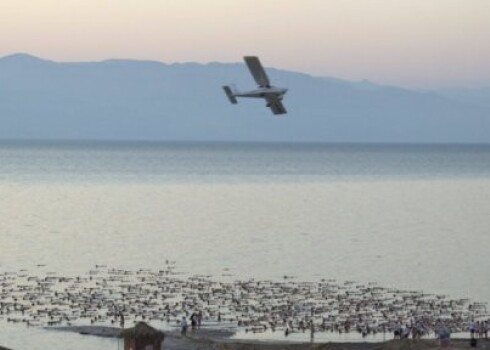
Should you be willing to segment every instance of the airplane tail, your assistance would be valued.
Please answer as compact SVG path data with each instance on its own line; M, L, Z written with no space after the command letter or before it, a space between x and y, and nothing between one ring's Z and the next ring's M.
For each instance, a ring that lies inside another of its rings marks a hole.
M235 96L232 91L232 90L230 86L223 86L223 88L228 98L232 104L237 104L237 100Z

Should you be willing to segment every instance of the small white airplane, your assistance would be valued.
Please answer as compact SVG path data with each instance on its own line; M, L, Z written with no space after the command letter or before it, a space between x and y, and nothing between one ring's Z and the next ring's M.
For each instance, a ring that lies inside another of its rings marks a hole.
M258 85L258 89L244 92L237 91L233 88L229 86L222 86L227 96L231 103L236 104L237 102L236 97L241 97L264 98L267 102L266 106L271 108L272 112L277 115L288 113L281 102L285 93L287 92L287 88L282 88L271 86L265 71L257 56L245 56L244 59L254 79Z

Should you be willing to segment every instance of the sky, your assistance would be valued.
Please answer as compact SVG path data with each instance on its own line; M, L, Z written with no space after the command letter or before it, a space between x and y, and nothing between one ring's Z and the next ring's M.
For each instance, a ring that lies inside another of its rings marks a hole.
M162 61L166 63L181 62L241 62L243 55L259 55L265 66L317 75L358 81L363 80L412 88L477 87L490 86L490 0L230 0L0 0L0 57L21 52L56 61L97 61L112 58L126 58Z

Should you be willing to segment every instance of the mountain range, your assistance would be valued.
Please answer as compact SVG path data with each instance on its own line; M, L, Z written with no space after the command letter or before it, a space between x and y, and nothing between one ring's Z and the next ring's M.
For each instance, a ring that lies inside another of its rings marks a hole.
M284 116L273 116L262 100L240 99L237 105L230 104L221 87L231 83L242 89L256 88L245 64L239 63L183 63L167 64L153 61L111 60L96 62L63 63L51 61L25 54L16 54L0 58L0 139L128 140L148 140L313 142L490 143L490 88L474 89L450 89L435 91L416 91L393 86L384 86L366 81L354 82L334 78L320 77L266 67L273 85L289 88L283 102L289 113Z

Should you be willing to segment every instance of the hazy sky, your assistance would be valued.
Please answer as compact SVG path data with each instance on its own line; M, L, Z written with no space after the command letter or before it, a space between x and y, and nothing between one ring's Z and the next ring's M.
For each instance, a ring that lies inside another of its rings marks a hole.
M317 75L356 80L367 79L376 82L423 88L454 86L478 87L490 84L490 0L225 0L0 0L0 56L23 52L58 61L80 61L113 58L131 58L156 60L166 62L240 62L243 55L258 54L265 65Z

